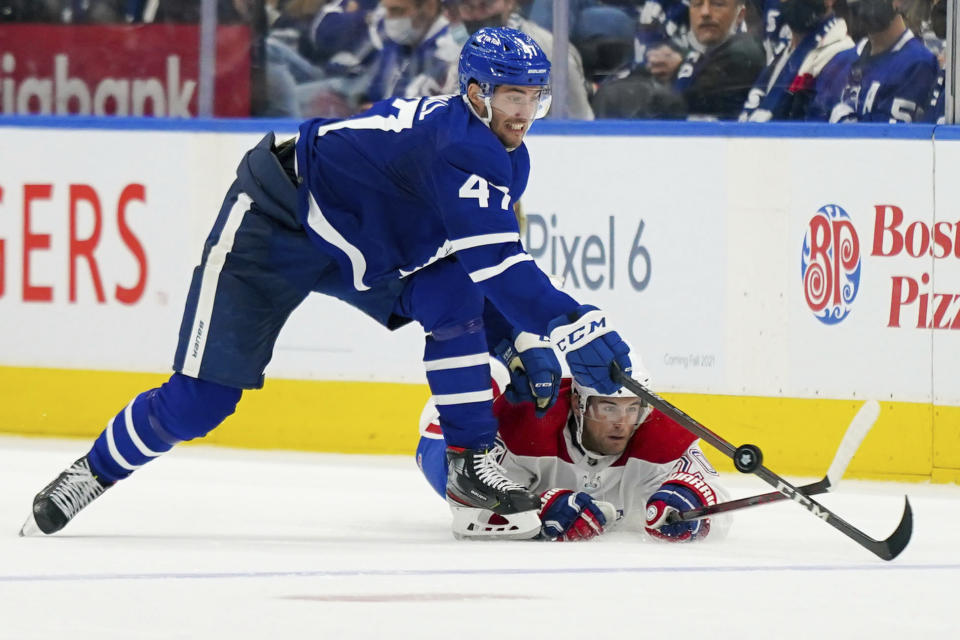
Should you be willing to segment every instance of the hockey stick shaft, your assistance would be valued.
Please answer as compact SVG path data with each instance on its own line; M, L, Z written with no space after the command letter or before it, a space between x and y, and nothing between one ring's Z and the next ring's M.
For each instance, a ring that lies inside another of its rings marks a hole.
M667 518L667 524L684 521L692 521L708 517L715 514L729 512L770 503L787 500L788 496L778 491L774 491L696 508L678 512ZM802 495L807 496L822 494L830 491L830 485L823 479L813 483L796 488Z
M753 469L752 473L798 504L860 545L884 560L891 560L901 553L908 543L912 534L912 511L908 500L905 496L904 511L899 524L893 534L884 540L876 540L870 537L835 514L828 508L802 493L798 488L764 466L760 465ZM611 375L613 379L666 415L692 434L706 441L732 459L737 449L724 439L670 403L646 388L624 372L615 362L611 367Z
M829 492L841 479L853 456L879 416L880 410L879 404L874 400L869 400L862 405L846 430L825 477L818 481L798 488L803 495L808 496ZM675 513L673 518L668 518L668 523L701 519L716 513L722 513L765 504L786 500L787 496L779 492L770 492L762 494L705 506Z

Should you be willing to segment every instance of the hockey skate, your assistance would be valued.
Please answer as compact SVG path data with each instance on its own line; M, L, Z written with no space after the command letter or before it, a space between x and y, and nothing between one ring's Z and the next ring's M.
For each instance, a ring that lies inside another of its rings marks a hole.
M49 535L61 530L76 514L110 487L113 483L104 483L92 473L86 455L76 461L35 496L31 514L21 529L20 536Z
M539 516L540 498L506 477L503 469L494 459L491 452L448 446L446 452L448 463L448 475L446 489L447 501L453 513L453 534L458 539L529 539L537 536L542 528Z

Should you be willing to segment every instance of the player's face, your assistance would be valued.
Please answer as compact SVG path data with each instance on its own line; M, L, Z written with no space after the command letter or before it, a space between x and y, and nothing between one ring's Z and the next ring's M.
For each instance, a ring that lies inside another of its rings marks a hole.
M621 454L625 449L630 438L638 426L643 413L643 405L640 399L634 397L612 398L595 398L589 398L587 409L584 416L583 437L583 445L588 449L604 455Z
M524 87L509 85L497 86L490 102L493 112L490 128L507 149L517 148L522 142L524 137L536 115L540 99L541 89L534 87Z

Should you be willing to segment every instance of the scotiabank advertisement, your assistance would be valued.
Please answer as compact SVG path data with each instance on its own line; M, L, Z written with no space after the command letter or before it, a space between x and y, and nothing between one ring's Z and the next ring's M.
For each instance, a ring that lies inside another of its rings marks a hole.
M199 27L195 25L0 25L0 114L72 114L134 116L145 115L188 118L196 116L198 107ZM214 100L214 115L224 117L248 117L250 113L250 36L247 26L221 26L217 28Z

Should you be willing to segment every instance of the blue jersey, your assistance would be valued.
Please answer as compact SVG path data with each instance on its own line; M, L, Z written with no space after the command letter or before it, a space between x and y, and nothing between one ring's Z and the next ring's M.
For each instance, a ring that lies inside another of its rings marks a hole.
M545 335L550 320L577 307L577 302L555 288L522 247L513 205L526 189L530 161L524 144L509 153L491 130L474 115L460 96L439 96L431 98L393 99L375 103L368 111L344 120L313 119L302 124L296 150L298 174L307 187L300 190L300 217L309 235L336 260L354 288L361 292L377 282L402 278L442 258L454 255L485 296L519 329Z
M896 44L888 50L871 56L869 42L866 38L857 45L857 57L852 60L846 74L846 82L839 94L829 97L830 122L854 121L867 122L913 122L917 117L918 111L925 108L938 74L939 67L935 56L907 29Z
M789 46L792 38L792 33L781 15L780 0L762 0L763 44L767 59L769 65L785 48Z

